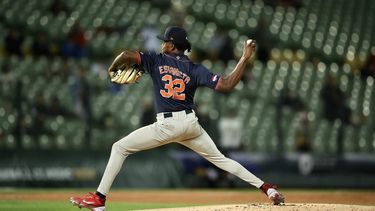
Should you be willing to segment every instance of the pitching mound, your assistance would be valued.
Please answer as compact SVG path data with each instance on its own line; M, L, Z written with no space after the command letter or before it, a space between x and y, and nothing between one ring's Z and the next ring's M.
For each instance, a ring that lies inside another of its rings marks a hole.
M290 210L297 211L301 210L302 211L308 210L311 211L329 210L352 211L366 211L375 210L375 206L350 205L336 204L312 204L292 203L288 203L284 205L280 206L276 206L268 204L262 203L254 203L252 204L226 205L203 206L189 207L179 208L157 209L150 209L153 211L194 211L235 211L239 210L243 211L247 210L251 211L266 210L290 211Z

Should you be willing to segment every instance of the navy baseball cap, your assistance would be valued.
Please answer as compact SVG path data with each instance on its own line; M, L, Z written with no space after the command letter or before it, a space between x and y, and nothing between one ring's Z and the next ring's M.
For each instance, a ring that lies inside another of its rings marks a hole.
M188 41L187 34L186 30L180 27L176 26L169 26L165 31L164 35L157 35L157 38L166 42L170 41L174 44L182 47L185 49L186 49L190 50L191 46L190 42Z

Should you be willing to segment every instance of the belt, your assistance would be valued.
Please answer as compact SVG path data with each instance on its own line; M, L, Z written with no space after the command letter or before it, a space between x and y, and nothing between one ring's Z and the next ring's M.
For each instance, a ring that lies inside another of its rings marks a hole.
M164 118L169 118L173 116L173 112L167 112L163 113ZM186 114L194 113L193 112L193 110L191 109L187 110L184 110Z

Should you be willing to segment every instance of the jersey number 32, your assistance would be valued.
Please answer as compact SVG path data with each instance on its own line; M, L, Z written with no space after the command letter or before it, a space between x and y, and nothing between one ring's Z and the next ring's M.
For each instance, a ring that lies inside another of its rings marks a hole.
M185 94L183 93L185 89L185 84L183 80L181 79L173 79L171 75L164 75L161 79L161 80L166 82L164 87L165 89L164 90L160 90L160 94L164 97L166 98L170 98L178 100L185 100Z

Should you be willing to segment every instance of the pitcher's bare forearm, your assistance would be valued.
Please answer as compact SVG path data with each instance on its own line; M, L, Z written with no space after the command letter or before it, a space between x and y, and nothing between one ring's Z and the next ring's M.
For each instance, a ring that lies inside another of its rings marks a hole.
M241 57L236 66L231 73L227 76L222 77L220 78L215 90L221 92L226 93L232 91L234 88L238 83L240 81L245 70L246 65L249 59L250 58Z
M228 76L224 76L220 78L216 87L215 90L221 92L226 93L232 91L241 79L245 69L247 63L252 56L255 51L256 47L255 40L250 39L244 41L243 53L235 68L233 70Z

